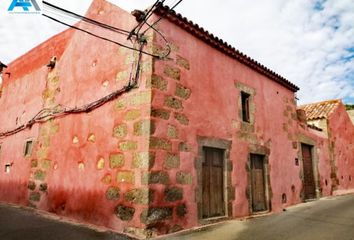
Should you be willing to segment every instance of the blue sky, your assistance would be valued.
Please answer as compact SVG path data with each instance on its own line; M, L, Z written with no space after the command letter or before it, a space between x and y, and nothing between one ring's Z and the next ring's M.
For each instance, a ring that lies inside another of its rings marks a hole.
M288 79L300 87L298 94L300 104L331 99L342 99L347 103L354 103L354 0L294 0L290 1L278 0L254 0L250 1L238 0L184 0L176 10L188 18L226 41L235 47ZM0 5L0 61L8 63L53 35L65 29L65 28L38 15L30 15L8 14L7 9L13 0L1 0ZM91 0L82 0L78 1L66 0L59 1L47 0L47 1L64 8L83 14L90 5ZM129 11L133 9L143 9L153 4L155 0L109 0L113 3ZM172 5L176 0L166 0L166 5Z

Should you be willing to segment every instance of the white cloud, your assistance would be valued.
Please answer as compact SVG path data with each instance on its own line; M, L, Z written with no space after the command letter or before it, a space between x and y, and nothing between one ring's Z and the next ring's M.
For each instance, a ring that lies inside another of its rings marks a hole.
M299 98L302 103L334 98L345 98L349 101L354 101L354 60L353 56L354 46L354 2L350 0L328 0L324 1L306 0L285 1L281 0L255 0L251 1L235 0L227 0L213 1L197 0L189 1L185 0L178 6L177 11L228 42L234 46L282 75L300 87ZM31 17L25 16L9 16L5 11L10 0L0 1L0 22L7 24L0 26L0 47L0 60L8 62L64 28L38 16ZM143 9L153 4L154 0L111 0L111 2L127 10L138 9ZM64 0L59 2L49 1L59 6L83 14L90 4L90 0L74 1ZM171 5L176 0L166 0L167 5ZM315 4L323 2L322 6L317 4L321 8L315 9Z

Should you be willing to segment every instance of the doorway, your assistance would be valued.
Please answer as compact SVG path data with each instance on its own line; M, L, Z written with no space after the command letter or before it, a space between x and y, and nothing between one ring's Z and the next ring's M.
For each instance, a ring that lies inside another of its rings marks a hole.
M268 210L266 198L266 191L264 161L264 155L252 154L250 155L251 177L252 207L252 212L260 212Z
M304 144L301 144L303 163L303 174L304 176L303 180L304 200L316 199L316 188L314 174L313 167L312 150L312 146Z
M224 150L215 148L207 147L203 147L204 155L202 166L202 218L205 219L217 217L225 216L224 179Z

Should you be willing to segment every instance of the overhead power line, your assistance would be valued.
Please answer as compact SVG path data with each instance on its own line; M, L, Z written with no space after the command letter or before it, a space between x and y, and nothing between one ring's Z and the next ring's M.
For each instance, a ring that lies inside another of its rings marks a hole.
M68 24L53 17L49 16L45 14L42 14L43 16L56 22L61 24L79 31L83 32L100 39L117 45L131 50L133 51L140 52L140 51L144 54L150 56L158 58L164 58L168 56L161 56L152 54L145 51L142 51L138 49L128 46L110 39L98 35L91 32L78 27L77 26Z
M165 11L167 12L164 14L157 20L153 23L151 25L149 28L145 29L143 33L142 33L143 35L151 28L155 27L156 24L160 22L163 18L169 14L169 12L171 12L184 0L179 0L176 4L171 7L169 11Z
M43 1L43 4L46 6L64 13L69 15L73 17L89 23L106 29L122 34L127 35L129 35L130 31L112 26L86 17L73 12L62 8L52 4L45 1Z

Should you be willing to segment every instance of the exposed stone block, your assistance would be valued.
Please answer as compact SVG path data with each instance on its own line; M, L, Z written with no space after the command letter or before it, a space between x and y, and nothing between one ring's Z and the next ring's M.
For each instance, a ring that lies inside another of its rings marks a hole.
M164 74L169 77L171 78L179 81L180 80L181 72L179 68L174 67L170 66L166 66L164 70Z
M169 42L168 45L171 49L172 52L178 52L180 48L178 47L180 46L178 46L174 43Z
M79 163L78 161L78 168L81 172L82 171L85 169L85 163L80 161Z
M165 195L165 201L172 202L180 200L184 199L183 198L183 189L181 188L175 187L171 187L173 188L169 188L165 189L164 193Z
M126 137L127 133L127 125L125 124L120 124L116 126L115 126L113 130L113 136L117 138L122 138Z
M32 161L31 159L31 168L37 168L38 166L38 160L37 159L33 159Z
M144 172L142 175L142 183L145 184L165 184L163 185L169 184L170 181L168 173L163 171L153 171L151 172Z
M105 159L102 157L100 157L97 162L96 164L96 168L99 170L100 170L104 169L105 165Z
M147 87L151 87L162 91L166 91L167 89L168 82L163 77L153 74L150 80L147 81Z
M141 116L141 114L140 110L134 109L133 110L129 110L125 115L124 119L127 121L133 121L137 119Z
M45 179L46 175L46 173L44 171L40 170L36 170L34 173L34 179L37 180L43 181Z
M108 185L112 182L112 178L111 174L106 174L101 180L101 182Z
M119 145L119 149L123 151L127 151L136 150L137 148L137 142L133 141L122 141L124 142L120 142Z
M190 70L190 64L188 60L182 57L177 55L176 62L177 65L184 68L188 70Z
M179 97L184 99L188 99L191 95L191 89L188 88L181 85L182 84L177 84L176 86L175 95Z
M29 181L28 184L28 189L33 190L31 191L35 190L36 186L36 183L33 181Z
M135 181L135 177L134 172L130 171L121 171L117 173L117 182L120 183L134 183Z
M48 159L45 159L41 161L41 167L46 170L49 170L51 165L51 163L52 161Z
M179 138L178 137L178 130L175 126L171 125L168 125L167 130L167 137L173 139Z
M175 113L174 116L176 120L180 123L184 125L188 125L189 124L189 120L186 115L179 113Z
M187 212L187 208L185 204L181 204L177 206L176 209L177 216L182 217L184 217Z
M107 200L117 200L119 198L120 192L119 188L117 187L112 186L108 188L105 195L106 195Z
M73 144L78 144L79 142L79 140L78 136L74 136L72 140Z
M193 180L192 174L188 172L177 172L176 175L176 180L178 184L188 185L192 184Z
M135 189L128 191L125 195L125 200L136 204L148 204L153 201L153 192L147 188L143 188L139 189Z
M41 183L39 187L39 190L43 192L47 191L48 187L47 183Z
M124 221L128 221L132 220L135 212L135 210L134 208L122 205L118 205L115 210L115 213L117 217Z
M150 140L150 148L153 149L159 149L166 150L170 151L172 148L172 144L169 140L161 138L153 137L151 137Z
M39 192L31 192L29 198L30 202L31 201L37 202L40 201L41 196Z
M164 105L165 106L178 110L184 109L183 108L183 106L182 101L172 96L165 96Z
M96 138L95 134L89 134L87 141L94 143L95 143L96 139Z
M129 227L125 227L124 229L124 233L125 233L136 236L139 239L150 239L158 236L156 232L150 229L143 228Z
M168 153L165 160L164 167L167 169L178 168L180 165L180 160L179 156L174 154Z
M151 115L153 116L151 117L155 117L160 118L166 120L168 120L170 117L170 112L169 110L159 109L152 109Z
M111 154L109 157L109 164L111 169L122 167L124 164L124 155L121 153L117 153L115 154Z
M163 220L169 219L172 217L173 209L172 207L156 207L154 208L150 208L143 211L140 217L141 218L141 222L147 224L154 223Z
M140 121L135 123L134 126L134 135L137 136L148 136L154 133L155 131L155 125L153 121L147 120L142 120Z
M127 71L120 71L122 72L118 72L116 76L116 81L124 81L128 80L129 76L129 72Z
M157 55L161 57L165 55L166 54L166 50L162 47L155 44L156 45L152 46L152 53L155 55Z
M124 98L120 99L118 99L115 104L115 109L117 110L121 110L127 107L127 100Z
M139 153L135 153L133 157L133 162L132 164L134 168L139 168L148 169L152 167L153 167L155 160L155 153L151 152L141 152Z
M137 93L129 98L130 102L129 100L130 105L134 106L138 106L146 104L151 103L151 92L149 91L147 92L141 92Z

